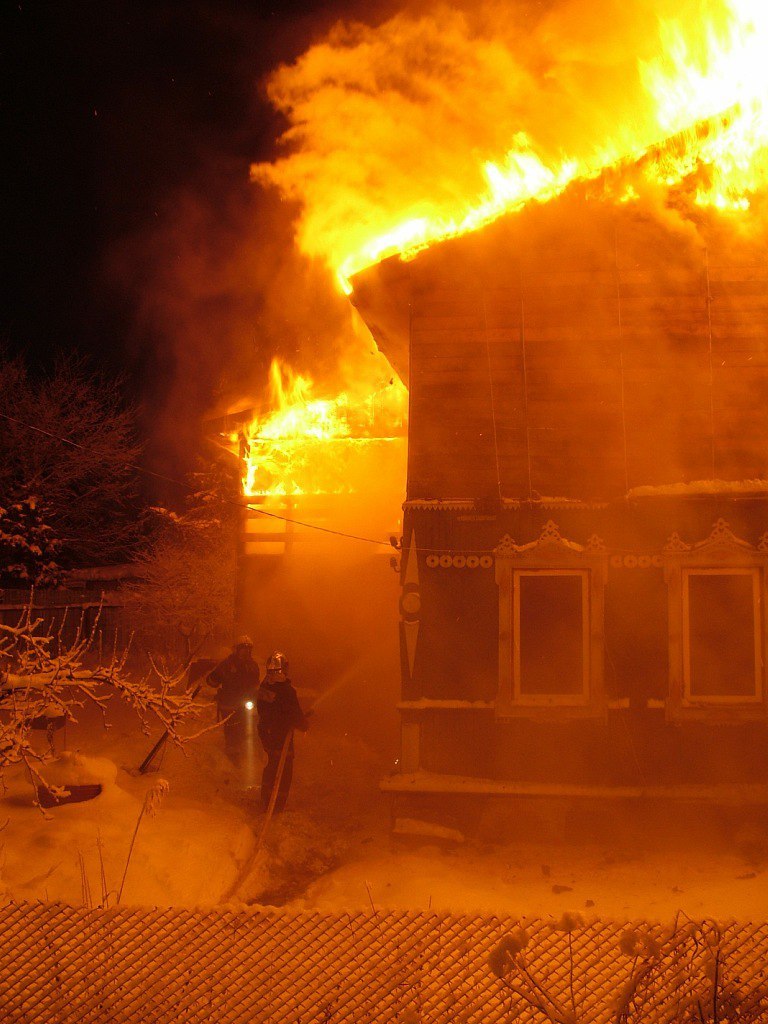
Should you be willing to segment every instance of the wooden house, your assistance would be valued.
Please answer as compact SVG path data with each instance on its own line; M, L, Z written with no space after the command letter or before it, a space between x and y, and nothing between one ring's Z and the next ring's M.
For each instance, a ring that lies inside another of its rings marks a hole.
M768 544L768 241L718 215L662 213L573 192L545 205L532 205L481 230L431 247L407 262L394 257L357 276L353 300L410 391L409 452L401 566L402 752L399 772L384 787L406 798L437 793L512 795L669 794L761 800L768 780L768 690L765 665Z

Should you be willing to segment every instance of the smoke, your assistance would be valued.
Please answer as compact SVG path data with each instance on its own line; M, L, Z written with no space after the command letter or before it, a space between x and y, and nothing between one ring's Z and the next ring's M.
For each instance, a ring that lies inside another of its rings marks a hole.
M270 361L276 356L324 381L338 377L341 360L350 358L349 347L368 375L387 373L377 362L370 339L358 339L350 326L351 314L347 301L334 290L328 271L295 251L291 220L275 197L263 197L248 185L244 169L244 185L212 200L200 189L177 190L165 201L157 227L128 238L113 255L113 271L136 296L135 336L152 384L146 397L146 415L159 462L184 468L199 447L201 423L206 418L257 405L263 400Z
M532 154L546 166L570 159L598 166L620 154L632 154L659 140L675 121L660 122L648 97L664 34L675 36L675 25L701 25L692 36L706 32L706 14L723 15L725 0L570 0L548 3L465 2L452 4L412 3L398 13L323 24L299 58L274 68L264 85L278 119L244 103L243 118L257 118L281 135L279 156L273 158L239 141L236 153L207 146L187 185L171 188L157 207L155 225L137 230L113 253L112 272L137 299L136 345L157 383L146 397L158 469L187 469L205 417L259 403L265 391L269 364L275 355L318 380L318 392L346 387L351 379L379 385L388 370L334 279L345 258L407 219L458 217L488 190L487 163L502 166L509 150ZM280 592L255 580L249 603L253 625L266 644L296 650L297 678L325 685L343 675L365 641L374 667L363 665L355 695L363 717L375 718L385 704L393 707L396 574L381 582L382 560L366 566L353 548L350 554L314 557L315 575L304 564L283 574ZM650 216L669 227L668 245L693 264L698 241L693 227L659 195L645 197ZM574 338L573 364L601 357ZM378 522L341 524L352 532L380 535ZM579 238L581 211L577 203L565 215ZM368 492L363 507L349 512L369 521L373 500ZM247 61L241 48L238 74L248 79Z
M154 384L146 394L147 420L153 435L157 463L165 469L184 468L198 445L201 419L262 401L270 360L277 355L318 382L317 394L369 381L373 391L388 379L389 369L333 278L346 258L408 219L457 217L488 191L488 163L501 167L511 149L550 165L569 159L599 166L612 154L634 152L664 135L646 92L658 69L662 35L672 39L683 25L692 48L706 31L708 16L724 18L727 0L677 0L517 2L409 3L400 10L359 8L358 18L335 19L342 6L296 24L298 42L280 46L241 15L226 26L242 128L229 112L226 143L205 131L192 149L195 162L182 186L176 182L156 204L154 223L125 238L112 254L110 271L135 301L136 358ZM261 48L276 65L265 75L257 54ZM280 139L277 157L263 136ZM249 185L248 158L255 160Z
M487 0L478 4L434 4L414 12L407 10L374 27L361 22L342 22L296 61L277 69L268 80L268 97L290 123L282 138L285 154L274 162L256 164L251 171L256 183L275 185L283 196L300 204L296 238L301 250L338 268L348 256L410 219L458 217L489 190L485 164L502 166L510 150L534 155L548 167L569 160L596 167L658 141L666 133L646 90L664 75L658 65L663 40L685 33L693 51L707 30L709 15L725 18L726 4L645 0L633 4L572 0L553 5L509 4Z
M102 288L127 325L126 357L132 376L141 383L150 465L161 472L179 475L192 466L202 440L204 419L260 403L265 398L268 364L277 355L334 390L353 372L376 383L389 378L389 370L324 267L299 252L294 244L295 205L249 183L249 161L269 155L284 122L266 99L261 83L268 71L307 47L314 36L324 34L349 5L348 0L332 0L313 14L247 11L229 0L200 0L181 9L163 2L128 18L108 57L118 68L110 108L105 114L104 181L112 239L104 259Z

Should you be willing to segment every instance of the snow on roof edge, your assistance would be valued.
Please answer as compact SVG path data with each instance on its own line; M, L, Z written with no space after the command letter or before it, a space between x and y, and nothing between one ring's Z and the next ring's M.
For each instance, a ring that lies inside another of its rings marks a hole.
M690 481L659 485L644 485L632 488L627 493L627 498L652 496L706 494L747 493L765 493L768 497L768 479L756 478L743 480L723 480L717 479Z

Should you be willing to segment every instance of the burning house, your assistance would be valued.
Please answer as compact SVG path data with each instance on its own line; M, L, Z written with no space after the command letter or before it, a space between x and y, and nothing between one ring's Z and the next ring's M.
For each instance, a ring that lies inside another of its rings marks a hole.
M436 244L405 262L394 256L354 278L354 301L383 349L408 383L410 399L409 451L401 569L402 771L384 784L402 800L437 792L536 795L689 793L761 799L768 779L768 710L765 665L768 546L768 236L712 209L686 204L684 189L664 211L627 199L633 171L573 186L557 198L528 206L478 231Z
M532 19L531 53L496 46L498 21L459 17L444 51L442 23L397 18L383 27L388 44L371 48L367 29L343 35L274 79L275 94L291 125L284 159L252 168L254 179L303 202L296 240L306 255L325 258L409 393L408 459L400 567L402 753L399 772L385 787L408 798L433 792L502 794L688 792L763 797L768 776L764 596L768 555L768 290L766 208L768 153L765 9L753 0L725 0L669 19L628 20L618 53L611 55L570 17ZM485 117L477 82L489 82ZM328 159L350 146L353 160Z

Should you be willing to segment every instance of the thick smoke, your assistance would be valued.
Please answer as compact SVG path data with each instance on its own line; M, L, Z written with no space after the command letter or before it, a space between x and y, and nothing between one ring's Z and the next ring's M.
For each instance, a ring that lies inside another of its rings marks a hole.
M318 381L318 392L339 390L362 380L373 391L388 379L388 368L333 279L342 259L408 218L460 215L487 191L486 162L502 165L509 150L531 152L547 165L571 158L598 165L614 154L634 151L664 135L648 101L647 87L659 57L662 39L684 30L692 47L706 30L708 14L723 16L726 0L640 0L631 4L575 0L561 2L465 3L410 3L394 14L392 5L360 8L356 16L333 22L333 11L301 25L302 55L270 72L262 86L274 110L269 116L256 98L243 105L242 117L282 135L280 157L256 163L249 185L246 154L258 161L264 140L248 154L242 136L211 148L202 137L198 164L185 187L176 187L158 204L152 229L140 229L113 254L113 272L138 300L137 331L141 355L157 384L146 400L160 461L181 469L198 443L201 419L262 400L269 363L275 354ZM233 73L254 92L258 74L249 63L248 46L263 45L263 36L243 25Z
M172 194L162 209L157 227L125 241L113 257L113 270L137 294L136 333L154 378L155 393L147 396L147 415L160 462L168 460L173 468L186 469L199 445L201 426L206 419L260 404L265 395L269 362L276 356L331 388L341 386L348 362L363 376L377 382L387 379L388 366L377 356L371 340L354 332L349 302L335 289L328 268L300 254L294 246L291 218L276 197L261 195L247 183L243 167L244 186L214 200L196 189Z
M714 15L720 27L728 21L725 1L710 3L646 0L631 4L578 0L552 5L484 3L434 6L412 13L408 8L376 27L360 22L342 22L294 63L277 69L268 82L269 98L291 123L283 138L286 154L276 162L257 164L252 171L257 183L271 183L300 206L296 237L304 253L325 258L335 268L351 253L410 218L459 217L487 192L486 162L503 167L508 151L531 152L549 167L569 158L594 167L641 150L664 137L671 124L661 124L648 89L666 73L661 56L664 41L686 38L692 54L699 50Z

